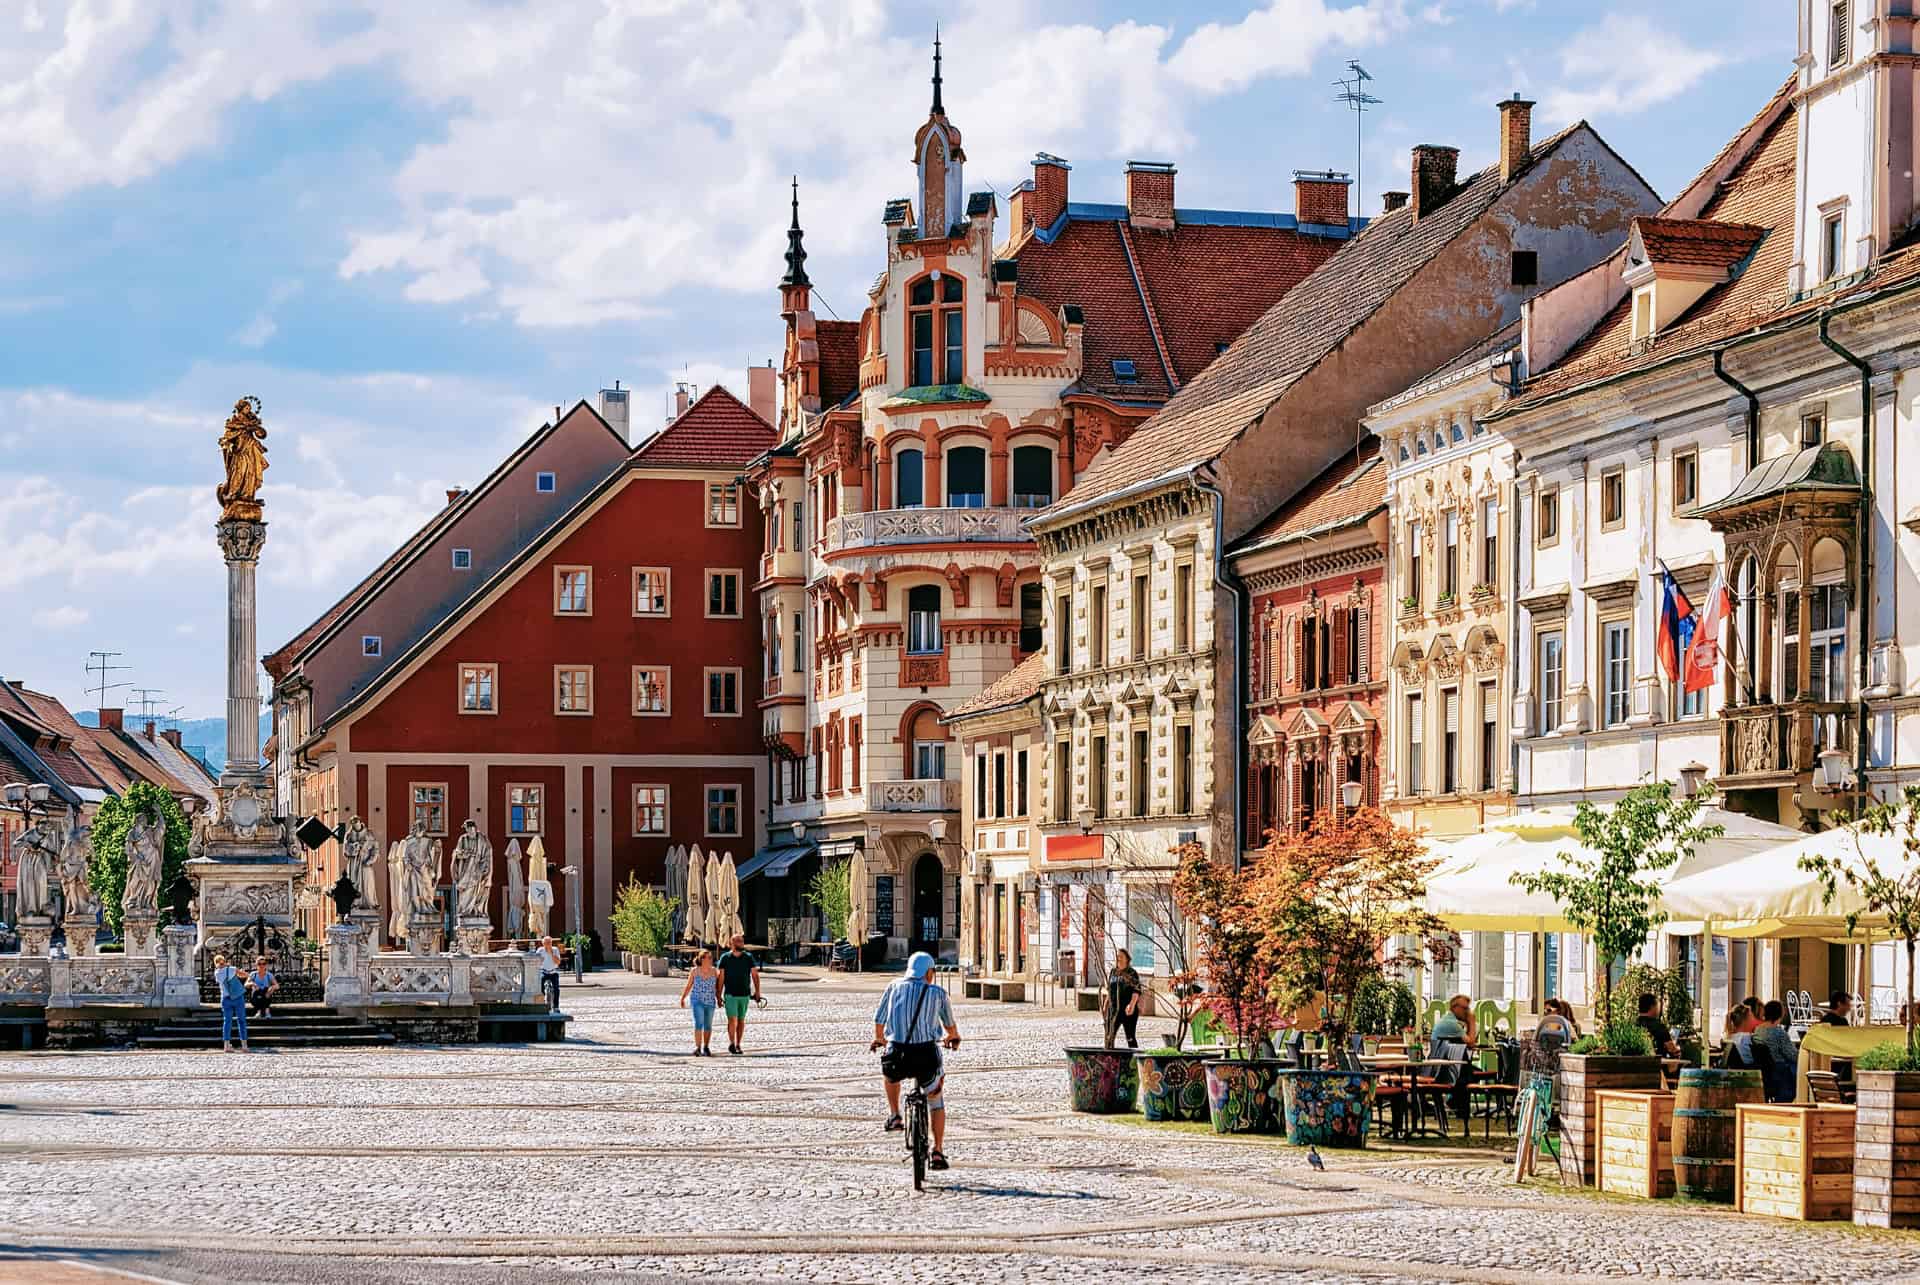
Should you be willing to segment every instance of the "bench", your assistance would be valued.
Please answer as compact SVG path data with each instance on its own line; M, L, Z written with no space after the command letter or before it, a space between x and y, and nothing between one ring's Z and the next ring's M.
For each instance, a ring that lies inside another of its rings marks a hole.
M966 978L962 980L963 998L976 999L985 997L983 993L985 982L977 978Z
M525 1013L507 1014L483 1018L479 1023L478 1035L481 1042L495 1043L550 1042L564 1040L566 1023L570 1019L565 1012L556 1011L549 1013Z
M1025 1001L1025 980L1007 980L998 983L998 998L1003 1002L1015 1003Z

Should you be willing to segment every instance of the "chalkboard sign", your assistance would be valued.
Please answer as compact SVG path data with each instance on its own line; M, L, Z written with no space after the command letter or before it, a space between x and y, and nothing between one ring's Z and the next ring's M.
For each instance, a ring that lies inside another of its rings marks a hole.
M874 931L883 936L894 937L895 893L895 876L882 874L875 876L874 897Z

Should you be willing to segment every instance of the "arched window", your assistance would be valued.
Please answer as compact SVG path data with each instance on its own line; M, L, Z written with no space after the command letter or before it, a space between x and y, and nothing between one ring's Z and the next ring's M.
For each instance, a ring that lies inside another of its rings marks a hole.
M899 451L896 456L896 481L894 502L896 508L918 508L924 504L923 483L923 454L921 450L909 448Z
M948 505L957 508L982 508L986 502L986 451L978 446L963 446L949 449L945 455L945 470L948 493Z
M910 369L911 383L916 386L963 382L964 377L964 354L963 285L956 276L937 273L914 282L909 289Z
M912 749L912 770L915 779L928 780L944 779L946 775L947 730L940 724L940 714L937 709L928 708L922 710L913 717L909 729L909 739Z
M941 593L937 586L923 585L910 589L908 595L908 654L931 654L940 652L943 646L940 623Z
M1052 452L1044 446L1028 445L1014 448L1012 452L1012 470L1013 474L1012 503L1014 507L1031 508L1045 507L1052 502L1054 465Z

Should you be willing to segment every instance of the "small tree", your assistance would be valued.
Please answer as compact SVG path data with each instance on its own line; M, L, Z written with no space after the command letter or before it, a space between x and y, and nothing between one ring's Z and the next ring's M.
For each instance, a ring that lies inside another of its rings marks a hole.
M617 892L613 913L609 916L617 948L642 956L657 957L663 954L671 934L672 918L677 902L630 878L629 882Z
M1724 828L1716 823L1702 824L1697 815L1712 793L1704 789L1692 798L1676 798L1671 783L1646 781L1606 808L1581 802L1574 817L1580 848L1557 854L1561 869L1518 873L1510 881L1528 892L1553 896L1571 927L1592 937L1599 967L1599 1002L1595 1010L1604 1024L1611 1014L1611 967L1616 960L1628 958L1668 916L1658 907L1659 884L1649 877L1671 869L1701 842L1720 835Z
M159 890L163 899L184 871L190 837L189 823L173 794L154 784L143 781L134 783L122 796L106 798L98 807L91 831L91 853L88 865L88 884L115 933L122 929L122 904L128 865L126 846L127 832L137 817L162 817L167 821Z
M1284 1018L1271 996L1272 976L1252 874L1210 861L1200 844L1187 844L1177 850L1179 863L1172 886L1180 910L1193 927L1210 995L1209 1006L1233 1040L1231 1049L1243 1058L1253 1058Z
M1845 821L1859 857L1855 864L1820 855L1802 855L1798 868L1816 875L1822 883L1824 903L1830 907L1838 894L1839 883L1845 882L1870 912L1885 917L1892 932L1903 941L1906 953L1906 993L1910 1001L1914 998L1916 947L1920 942L1920 787L1906 786L1898 800L1869 804L1857 818ZM1905 860L1905 869L1884 869L1858 841L1863 834L1897 837ZM1915 1006L1911 1001L1903 1007L1907 1069L1920 1069L1920 1043L1916 1043ZM1856 908L1845 915L1848 934L1852 936L1862 915Z
M1410 938L1431 957L1444 963L1452 958L1458 942L1440 918L1425 910L1426 880L1439 864L1415 832L1396 825L1376 809L1363 808L1346 815L1320 813L1305 833L1275 834L1255 868L1255 889L1276 999L1292 1009L1325 994L1329 1035L1337 1040L1353 1029L1356 1006L1366 985L1419 962L1420 953L1395 953L1395 939Z
M825 866L815 872L804 895L805 900L820 911L822 918L822 935L825 940L838 940L847 932L847 924L852 908L851 862L839 861Z
M1175 880L1181 850L1153 847L1128 834L1106 835L1099 873L1118 876L1124 890L1126 923L1131 942L1144 942L1154 953L1155 977L1163 979L1175 1008L1176 1024L1172 1047L1183 1048L1193 1014L1203 999L1186 915L1182 911ZM1089 888L1087 896L1066 902L1067 922L1083 943L1105 935L1105 919L1111 906L1103 889ZM1088 920L1098 915L1102 927L1094 931Z

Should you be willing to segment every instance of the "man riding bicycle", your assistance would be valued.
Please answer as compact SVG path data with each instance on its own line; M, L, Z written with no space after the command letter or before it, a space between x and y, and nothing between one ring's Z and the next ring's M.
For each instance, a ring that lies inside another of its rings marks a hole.
M929 980L935 960L925 952L916 952L908 961L908 977L891 983L883 994L875 1016L871 1051L887 1050L882 1062L884 1086L890 1112L885 1128L891 1132L905 1128L900 1111L900 1084L911 1077L927 1096L933 1145L928 1164L934 1170L949 1168L943 1149L946 1119L942 1094L944 1072L940 1046L957 1050L961 1041L947 993Z

